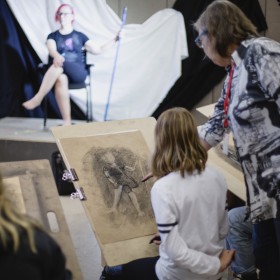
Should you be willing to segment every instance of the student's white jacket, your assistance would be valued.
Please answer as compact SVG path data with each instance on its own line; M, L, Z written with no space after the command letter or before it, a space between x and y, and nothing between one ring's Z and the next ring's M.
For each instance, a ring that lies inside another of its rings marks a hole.
M183 179L179 172L173 172L155 182L151 192L152 204L162 242L159 249L160 253L160 258L156 265L156 271L157 275L160 280L176 280L219 279L222 275L218 273L220 266L219 256L224 246L224 240L228 231L226 198L227 186L224 177L213 168L207 166L205 170L200 174L196 173L191 175L186 174Z

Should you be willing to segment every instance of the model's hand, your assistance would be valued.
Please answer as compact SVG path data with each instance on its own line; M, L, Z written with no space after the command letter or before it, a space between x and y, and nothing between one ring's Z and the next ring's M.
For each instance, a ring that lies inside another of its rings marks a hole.
M65 59L62 55L58 54L60 55L56 55L53 60L53 63L55 67L62 67L65 60Z
M124 166L124 169L131 172L134 171L135 171L135 165L134 167L128 166Z
M223 250L220 255L219 257L221 265L220 268L219 272L222 272L229 266L233 259L234 258L235 250Z
M124 30L123 29L119 30L119 31L116 36L114 40L117 42L118 41L123 38L124 38L125 34Z
M121 39L125 37L125 31L126 30L122 29L118 32L119 39L120 37Z

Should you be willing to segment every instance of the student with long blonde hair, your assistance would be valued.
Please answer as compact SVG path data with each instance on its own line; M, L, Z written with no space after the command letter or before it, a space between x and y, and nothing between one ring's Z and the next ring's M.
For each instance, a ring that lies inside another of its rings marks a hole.
M221 174L206 164L207 160L207 152L201 143L194 120L190 112L183 108L172 108L162 113L157 122L155 130L155 149L151 161L152 173L156 180L151 191L151 199L160 238L159 257L137 260L122 266L122 275L118 275L119 278L105 277L99 279L120 279L179 280L190 279L194 280L203 279L217 280L221 278L221 273L229 266L234 254L234 250L224 250L225 239L228 230L226 197L227 187L225 180Z
M65 268L65 258L59 246L47 233L43 231L37 223L30 218L18 212L7 196L1 174L0 175L0 271L1 279L17 280L34 279L39 280L43 279L48 280L59 280L72 279L72 275L70 271Z
M172 108L162 113L157 122L155 130L155 149L152 159L152 173L157 179L151 191L151 198L159 233L161 238L160 250L160 257L156 265L156 273L159 279L217 279L221 277L220 272L224 271L229 264L233 255L233 251L224 251L224 240L227 234L227 219L226 198L227 186L224 178L215 170L207 165L207 152L201 144L195 123L191 114L185 108Z

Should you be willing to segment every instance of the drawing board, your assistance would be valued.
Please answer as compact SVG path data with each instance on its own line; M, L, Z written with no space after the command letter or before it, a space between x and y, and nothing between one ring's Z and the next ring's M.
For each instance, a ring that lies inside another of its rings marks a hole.
M229 191L239 198L243 201L246 201L246 190L244 178L243 173L239 164L237 164L236 156L234 156L234 160L231 155L235 154L235 149L232 135L230 132L229 139L228 147L229 153L225 156L221 150L221 145L216 146L218 147L213 148L208 151L208 163L213 166L223 174L227 181ZM215 104L210 104L196 109L199 112L208 118L212 116L213 112L214 112Z
M148 243L157 231L150 200L150 192L152 185L152 180L144 183L140 180L150 171L149 162L153 146L153 138L156 121L152 118L146 118L133 120L113 121L101 123L93 123L64 127L51 128L59 148L68 168L73 168L78 177L78 181L73 182L76 188L83 188L86 198L83 202L89 221L96 235L106 264L111 266L128 262L135 259L154 256L158 255L158 249L156 245Z
M64 215L52 173L50 165L48 160L33 160L29 161L5 162L0 163L0 171L2 175L5 189L10 199L18 210L28 215L37 220L48 233L57 241L65 255L67 268L72 271L74 279L82 279L82 275L75 252L68 227Z

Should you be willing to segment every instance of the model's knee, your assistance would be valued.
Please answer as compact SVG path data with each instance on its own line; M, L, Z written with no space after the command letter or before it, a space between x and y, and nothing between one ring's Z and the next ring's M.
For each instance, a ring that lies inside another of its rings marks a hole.
M63 68L61 67L56 67L53 65L52 65L48 68L48 72L49 72L54 75L58 75L63 74Z
M63 86L68 87L68 79L66 75L62 73L58 78L56 82L56 86Z

